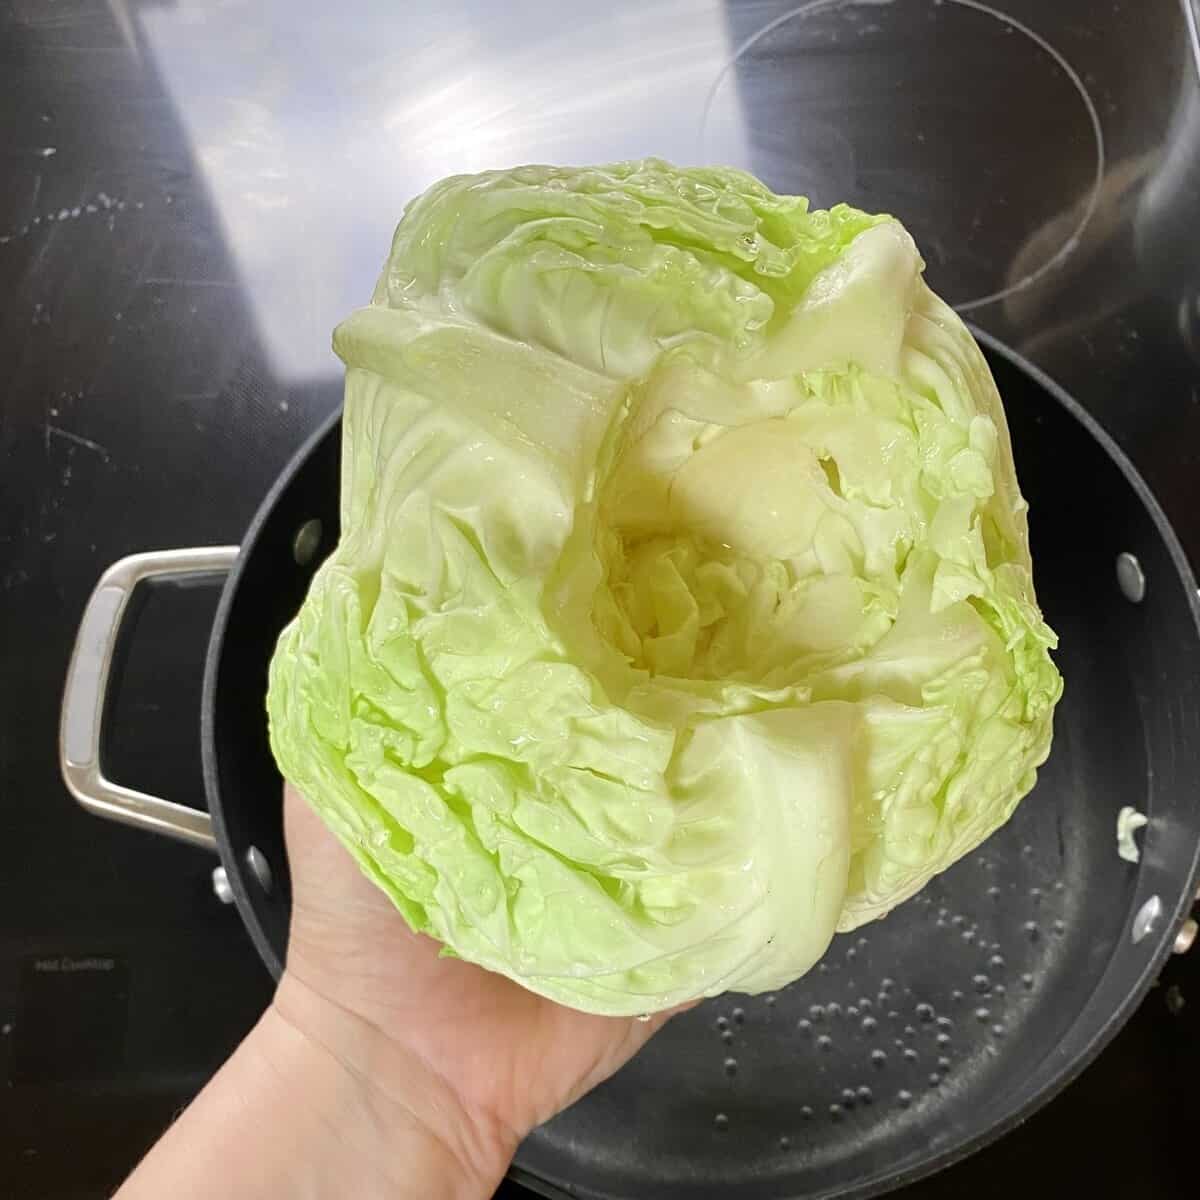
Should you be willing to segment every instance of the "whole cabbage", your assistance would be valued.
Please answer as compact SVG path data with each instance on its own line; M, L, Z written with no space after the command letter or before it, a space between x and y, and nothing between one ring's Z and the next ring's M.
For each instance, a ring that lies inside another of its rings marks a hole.
M346 368L340 540L279 643L270 671L269 722L276 760L410 924L458 954L566 1004L605 1014L641 1014L728 989L753 993L786 985L817 962L833 935L884 915L1007 820L1048 753L1061 680L1047 652L1056 642L1036 607L1025 519L1000 400L982 353L961 321L922 281L919 252L899 222L842 205L820 212L733 169L681 169L649 159L590 169L525 168L443 180L407 207L370 306L353 313L333 334Z

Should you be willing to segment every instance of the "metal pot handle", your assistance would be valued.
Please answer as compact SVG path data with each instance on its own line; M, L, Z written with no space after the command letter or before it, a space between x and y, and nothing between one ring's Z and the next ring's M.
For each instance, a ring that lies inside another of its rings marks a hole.
M120 559L104 572L86 604L70 661L63 700L59 744L61 773L68 789L81 806L96 815L216 851L216 843L209 814L116 784L104 776L100 760L102 725L113 656L127 606L138 583L152 578L224 574L230 570L239 552L236 546L218 546L140 553Z

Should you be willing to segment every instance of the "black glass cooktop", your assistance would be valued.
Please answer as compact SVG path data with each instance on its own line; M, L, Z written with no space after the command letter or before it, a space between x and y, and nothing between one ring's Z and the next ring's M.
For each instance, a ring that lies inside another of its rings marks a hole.
M340 398L339 369L327 346L333 323L367 297L402 203L441 175L524 161L600 161L646 154L748 166L775 188L897 212L923 246L931 283L970 318L1047 369L1115 435L1155 489L1195 565L1200 559L1200 52L1191 0L891 0L629 0L596 7L553 0L311 3L294 0L3 0L0 4L0 1196L104 1197L255 1020L271 988L234 911L214 896L207 853L97 821L72 805L59 779L55 745L62 677L84 600L103 567L133 550L236 542L275 473ZM1070 1187L1102 1196L1194 1197L1200 1038L1200 957L1174 959L1129 1026L1076 1084L999 1145L906 1192L913 1197L1056 1195ZM199 676L215 592L150 592L111 715L110 775L152 793L202 806L198 741Z

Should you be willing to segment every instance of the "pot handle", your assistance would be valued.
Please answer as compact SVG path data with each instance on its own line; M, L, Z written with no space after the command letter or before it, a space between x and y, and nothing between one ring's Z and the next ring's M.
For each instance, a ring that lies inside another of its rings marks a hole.
M180 840L215 852L217 848L209 814L116 784L104 776L100 760L102 726L114 651L129 601L140 581L156 578L226 574L239 554L236 545L147 552L119 559L104 572L86 604L70 661L64 693L59 742L61 772L67 788L82 807L99 816Z

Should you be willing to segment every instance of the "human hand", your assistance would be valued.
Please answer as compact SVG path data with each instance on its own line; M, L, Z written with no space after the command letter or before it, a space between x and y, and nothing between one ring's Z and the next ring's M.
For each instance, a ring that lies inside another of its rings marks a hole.
M293 910L286 969L272 1004L236 1051L120 1189L117 1200L208 1200L278 1200L282 1197L483 1200L492 1195L523 1135L615 1071L665 1022L667 1013L647 1021L593 1016L567 1009L459 959L440 957L437 943L412 933L383 893L370 883L301 797L287 789L284 814L293 888Z
M293 891L292 921L286 971L273 1006L289 1024L324 1047L380 1095L409 1109L485 1189L497 1183L521 1137L603 1080L630 1058L669 1017L660 1013L648 1021L589 1015L557 1005L500 976L456 958L440 957L437 942L412 933L386 896L363 876L358 867L301 796L285 789L285 823Z

